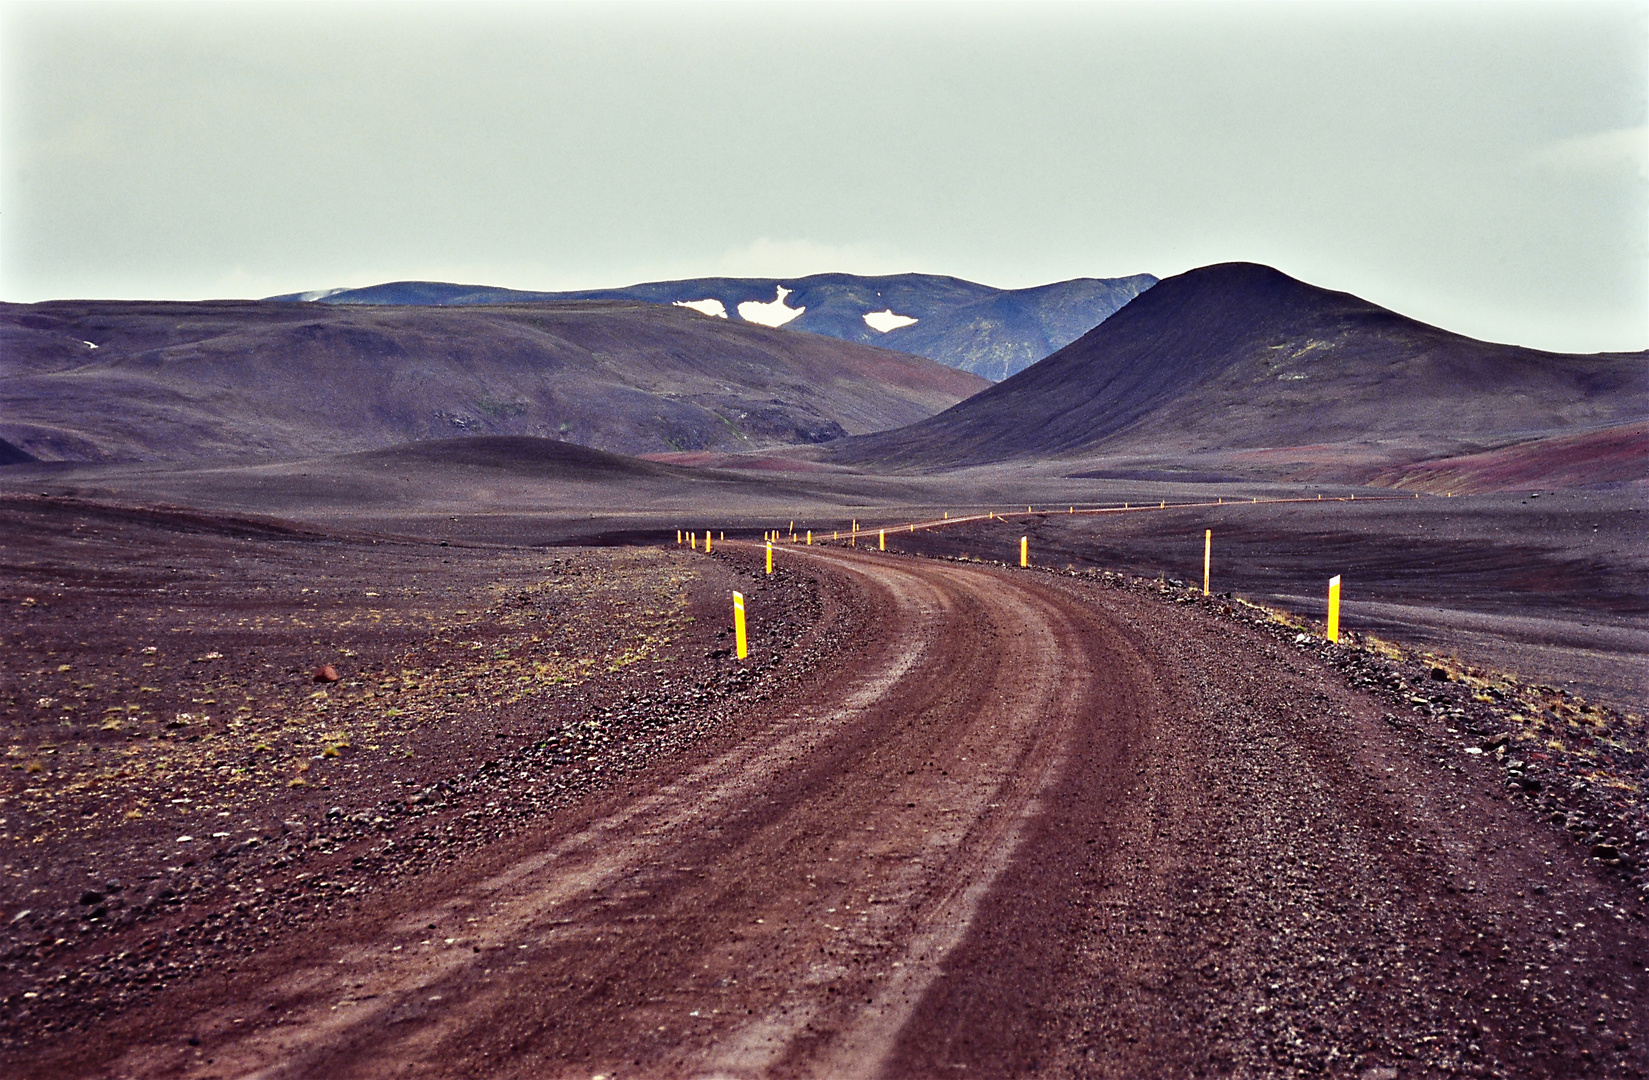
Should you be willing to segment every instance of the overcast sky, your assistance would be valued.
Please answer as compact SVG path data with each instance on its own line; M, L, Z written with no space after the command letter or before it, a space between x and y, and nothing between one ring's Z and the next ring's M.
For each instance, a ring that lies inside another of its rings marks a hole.
M1075 276L1170 275L1205 263L1251 259L1473 336L1570 351L1649 348L1649 3L1472 4L728 5L0 5L0 298L206 298L427 278L552 290L691 276L923 271L1016 288Z

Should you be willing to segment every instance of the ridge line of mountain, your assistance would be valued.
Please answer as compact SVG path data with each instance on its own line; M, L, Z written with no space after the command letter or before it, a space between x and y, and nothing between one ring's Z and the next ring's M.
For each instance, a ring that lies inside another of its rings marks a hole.
M691 307L711 316L801 331L917 354L996 381L1014 374L1079 337L1157 282L1148 273L1120 278L1076 278L1018 289L1002 289L944 275L906 274L872 276L828 273L791 278L706 277L641 283L609 290L537 291L425 281L390 282L367 287L283 294L268 300L343 305L480 306L574 300L623 300Z

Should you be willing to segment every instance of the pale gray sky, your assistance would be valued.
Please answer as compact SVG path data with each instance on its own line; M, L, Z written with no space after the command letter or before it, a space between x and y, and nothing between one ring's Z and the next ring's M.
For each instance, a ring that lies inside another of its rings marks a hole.
M417 278L547 289L597 287L684 276L924 271L1017 287L1082 275L1171 274L1210 262L1251 259L1473 336L1573 351L1649 348L1649 3L1464 4L654 5L0 4L0 298L247 296Z

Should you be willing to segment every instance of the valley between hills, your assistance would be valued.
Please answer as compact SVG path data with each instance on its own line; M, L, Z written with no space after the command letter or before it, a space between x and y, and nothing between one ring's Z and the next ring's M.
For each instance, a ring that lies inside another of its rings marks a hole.
M0 618L5 754L0 802L0 1063L14 1076L1640 1076L1649 1073L1649 544L1649 353L1561 355L1471 340L1249 263L1011 293L928 276L660 283L596 295L543 297L417 282L307 300L0 304ZM764 326L736 313L775 296L807 314ZM1325 635L1327 581L1344 581L1337 640ZM729 603L746 596L749 655L738 655ZM864 317L884 311L916 320L883 332Z

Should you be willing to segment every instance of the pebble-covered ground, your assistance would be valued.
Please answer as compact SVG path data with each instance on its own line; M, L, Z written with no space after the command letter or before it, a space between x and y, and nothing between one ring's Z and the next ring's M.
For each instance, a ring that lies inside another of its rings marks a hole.
M1324 641L1320 626L1178 584L1112 573L1031 571L1090 603L1139 650L1129 674L1144 673L1159 695L1118 781L1075 768L980 915L981 930L945 962L978 978L949 980L933 1020L907 1032L895 1073L964 1075L963 1063L1018 1062L1017 1071L1072 1076L1572 1077L1642 1075L1649 1057L1643 845L1644 730L1640 719L1448 660L1369 640ZM1076 751L1103 761L1103 744Z
M0 619L9 661L0 675L0 727L9 766L0 777L0 1046L12 1054L151 998L170 984L233 977L239 956L349 914L363 899L477 851L588 791L716 734L725 715L779 697L857 635L831 583L784 567L769 580L747 551L705 556L678 548L526 549L345 536L175 512L118 510L65 500L11 499L0 503ZM1068 1003L1050 1068L1081 1076L1088 1051L1130 1044L1241 1075L1553 1075L1554 1062L1587 1061L1602 1075L1628 1075L1644 1023L1574 972L1649 909L1644 721L1544 685L1365 637L1327 643L1316 626L1230 597L1114 573L1039 571L1086 596L1126 598L1110 616L1156 626L1164 604L1196 630L1170 670L1215 666L1220 625L1260 638L1265 664L1207 683L1186 678L1173 701L1196 740L1142 758L1140 789L1184 810L1186 790L1211 792L1196 819L1153 818L1155 802L1143 798L1091 884L1072 877L1071 958L1109 976L1080 1009ZM1495 833L1449 835L1444 814L1419 823L1356 807L1366 836L1329 835L1348 810L1303 777L1341 758L1378 778L1395 806L1423 803L1444 788L1469 801L1492 779L1496 814L1535 815L1551 845L1566 846L1633 902L1606 906L1583 880L1471 872L1495 850ZM752 663L733 663L726 607L735 587L751 599ZM1428 866L1426 878L1393 883L1379 865ZM1175 878L1169 851L1186 851L1199 876ZM1376 701L1378 738L1350 722ZM1419 941L1415 927L1453 925L1448 941ZM831 604L830 636L808 635ZM1323 668L1344 684L1321 694Z
M89 1022L102 1010L204 970L355 897L489 841L576 792L715 728L721 701L769 673L808 615L809 594L685 550L476 548L311 534L264 522L209 519L187 513L123 511L60 500L5 500L0 611L8 661L0 675L0 920L0 1033L12 1043ZM730 590L741 587L751 598L753 664L735 664L727 628Z
M1222 610L1248 609L1251 619L1343 671L1351 687L1379 695L1391 707L1384 720L1395 729L1436 743L1442 753L1483 759L1503 768L1506 790L1532 812L1567 830L1599 865L1629 880L1645 905L1649 905L1649 728L1642 715L1594 703L1567 690L1461 661L1452 656L1355 633L1344 633L1337 645L1322 638L1322 627L1283 612L1225 599L1217 605ZM1187 588L1178 599L1214 606ZM1148 581L1142 588L1163 588Z

